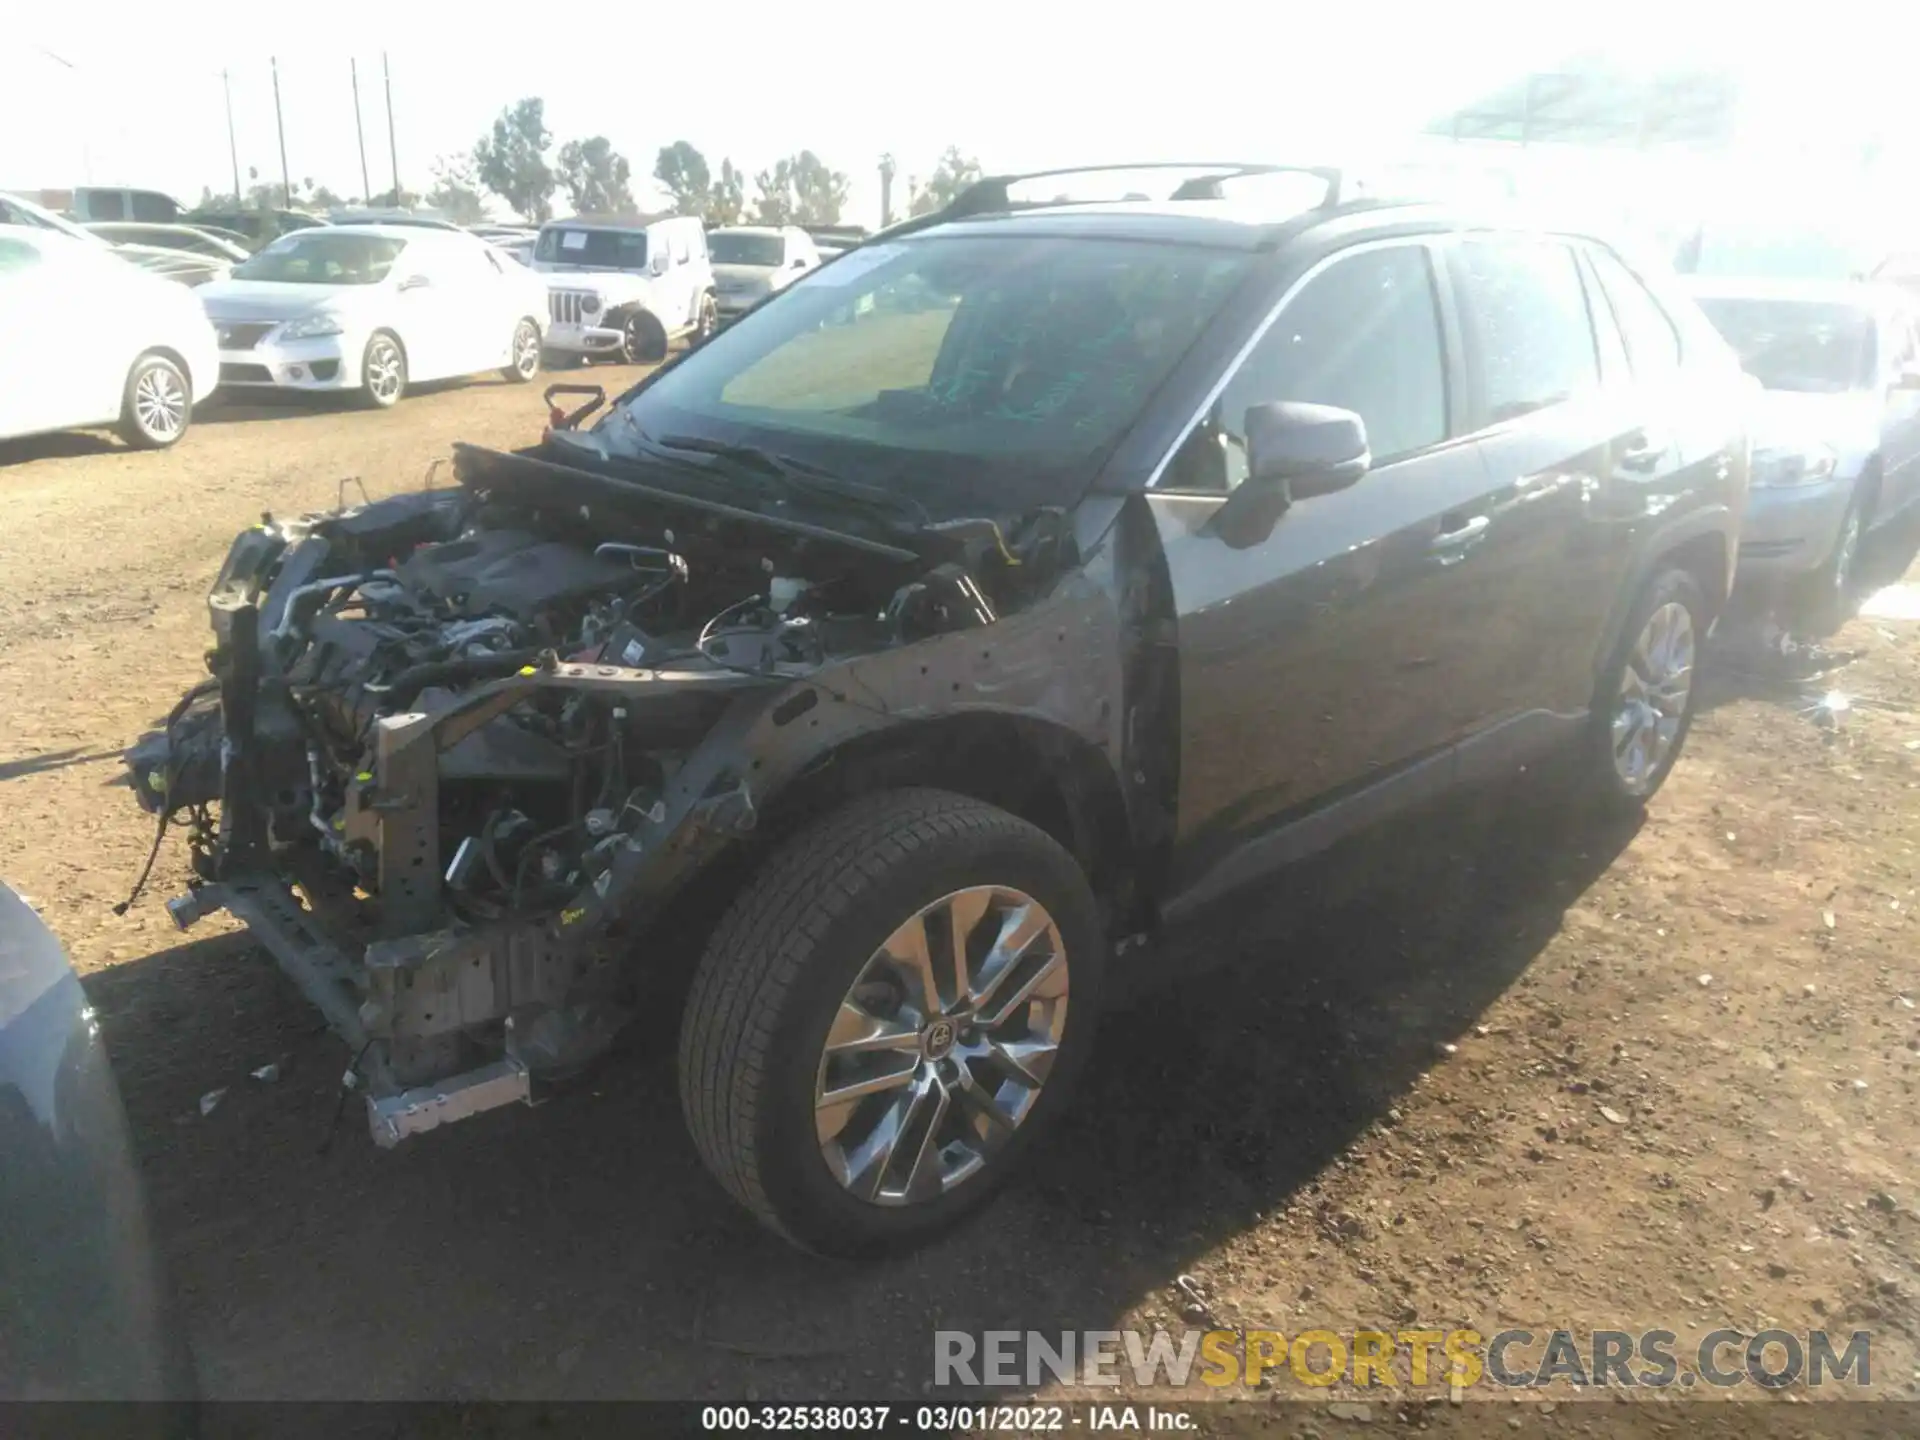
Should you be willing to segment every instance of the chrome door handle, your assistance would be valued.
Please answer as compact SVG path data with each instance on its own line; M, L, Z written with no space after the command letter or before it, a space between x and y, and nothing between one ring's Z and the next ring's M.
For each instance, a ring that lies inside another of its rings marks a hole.
M1477 515L1465 520L1454 528L1443 530L1430 541L1429 550L1443 552L1457 550L1479 538L1490 526L1489 516Z

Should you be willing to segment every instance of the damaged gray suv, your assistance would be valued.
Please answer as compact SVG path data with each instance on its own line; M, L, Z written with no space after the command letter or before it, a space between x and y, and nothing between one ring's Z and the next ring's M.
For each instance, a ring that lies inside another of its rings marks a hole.
M1639 806L1676 763L1692 713L1695 657L1729 589L1749 455L1738 366L1693 308L1594 238L1349 194L1334 171L1192 166L1160 201L1059 202L1060 177L999 177L832 260L610 403L597 393L520 452L456 446L457 485L253 527L236 539L212 594L211 674L129 758L145 805L188 832L198 883L171 906L182 925L217 908L239 916L345 1038L381 1144L541 1092L594 1059L649 989L680 974L679 1093L699 1154L740 1204L796 1244L838 1254L916 1243L982 1204L1057 1120L1088 1054L1112 957L1156 968L1167 938L1285 863L1409 802L1568 747L1593 800Z

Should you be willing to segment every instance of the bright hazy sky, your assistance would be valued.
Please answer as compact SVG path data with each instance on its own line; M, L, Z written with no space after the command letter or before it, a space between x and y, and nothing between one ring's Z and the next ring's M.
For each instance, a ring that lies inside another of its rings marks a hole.
M978 156L990 171L1112 159L1281 158L1321 161L1379 143L1531 69L1598 45L1646 66L1709 61L1734 65L1757 98L1754 143L1770 147L1802 138L1910 128L1918 23L1892 4L1832 0L1755 12L1693 0L1574 6L1458 0L1442 5L1194 0L1123 7L984 0L938 8L874 0L731 0L723 6L630 4L572 10L349 1L297 6L195 0L191 23L153 25L151 0L90 0L59 10L42 4L9 18L0 60L0 189L119 183L164 189L187 201L231 183L220 70L230 71L240 169L279 179L268 57L278 56L290 172L346 194L361 191L348 66L357 58L373 188L389 184L388 137L380 73L382 50L391 58L400 176L410 188L425 189L434 156L468 150L505 103L542 95L556 141L602 133L646 176L658 147L680 137L753 173L783 154L810 147L855 180L850 220L878 218L877 157L893 151L902 175L925 175L948 143Z

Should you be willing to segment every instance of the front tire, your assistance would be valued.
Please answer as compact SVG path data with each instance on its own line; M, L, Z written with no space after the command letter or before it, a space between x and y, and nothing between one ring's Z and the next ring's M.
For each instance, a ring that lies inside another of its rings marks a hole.
M361 394L365 403L374 408L391 408L402 398L407 384L407 364L404 350L397 338L389 332L381 331L372 336L363 357Z
M123 392L123 407L116 431L129 446L140 449L166 449L177 443L189 427L192 409L191 387L180 368L164 356L149 353L137 360L130 371Z
M901 790L860 798L812 825L776 851L731 907L709 940L683 1014L679 1048L680 1089L685 1120L705 1164L728 1191L763 1224L803 1248L827 1254L871 1253L920 1245L983 1206L1058 1117L1091 1046L1105 950L1093 896L1076 860L1047 835L1018 817L967 797L934 790Z
M509 364L500 372L509 383L529 383L539 374L542 362L542 348L539 327L531 319L522 319L515 328L509 352Z
M644 310L637 310L626 318L623 327L622 356L628 364L645 364L658 363L666 358L668 343L666 332L657 317Z
M1689 572L1676 568L1657 572L1636 601L1615 652L1598 685L1582 756L1584 792L1600 811L1618 814L1638 813L1665 782L1680 755L1695 714L1699 651L1711 617L1699 582Z

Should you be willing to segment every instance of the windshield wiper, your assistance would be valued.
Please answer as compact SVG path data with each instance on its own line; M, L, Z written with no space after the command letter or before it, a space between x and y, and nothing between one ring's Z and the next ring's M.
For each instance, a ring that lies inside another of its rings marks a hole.
M828 469L755 446L686 435L648 436L630 419L630 429L642 445L671 456L704 455L726 465L756 469L793 489L823 500L848 502L868 509L889 511L921 526L931 522L927 511L915 500L883 488L848 479Z

